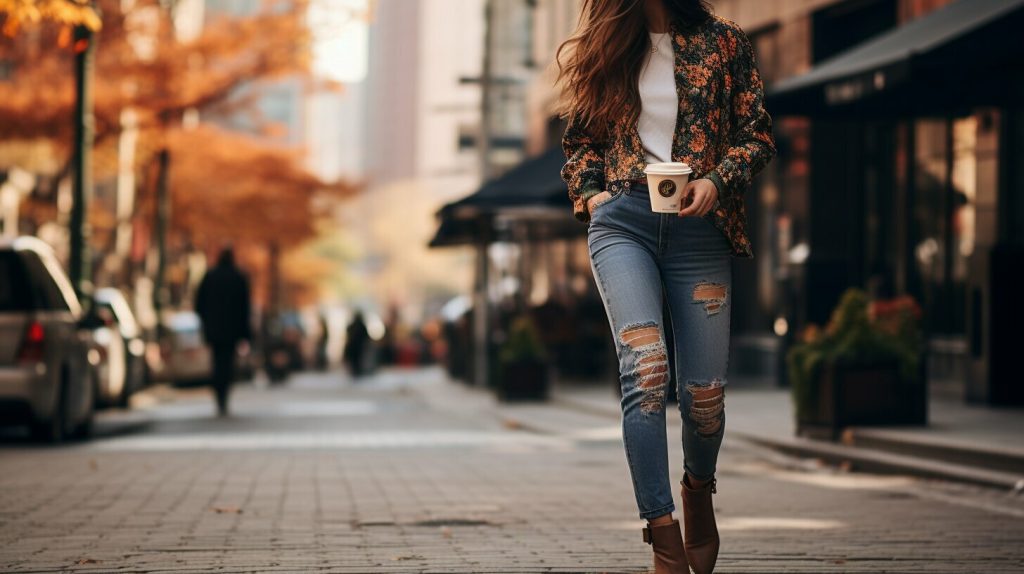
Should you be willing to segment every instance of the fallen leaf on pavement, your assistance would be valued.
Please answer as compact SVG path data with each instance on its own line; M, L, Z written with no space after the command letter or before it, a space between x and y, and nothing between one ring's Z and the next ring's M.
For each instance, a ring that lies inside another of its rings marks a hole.
M214 512L222 514L227 513L240 514L243 512L241 508L234 506L216 506L211 508Z

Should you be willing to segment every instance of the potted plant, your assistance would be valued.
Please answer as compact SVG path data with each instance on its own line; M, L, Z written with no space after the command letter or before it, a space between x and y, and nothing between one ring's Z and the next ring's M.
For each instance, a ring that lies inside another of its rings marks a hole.
M844 292L824 331L812 326L804 332L803 341L791 348L786 357L798 434L835 440L844 426L879 424L927 424L927 383L924 367L924 345L919 323L921 311L912 298L905 296L890 300L871 301L863 290L852 288Z
M525 314L515 318L511 323L507 338L500 347L498 359L499 367L496 390L500 400L508 401L517 400L543 400L547 398L549 390L548 358L542 340L532 319Z

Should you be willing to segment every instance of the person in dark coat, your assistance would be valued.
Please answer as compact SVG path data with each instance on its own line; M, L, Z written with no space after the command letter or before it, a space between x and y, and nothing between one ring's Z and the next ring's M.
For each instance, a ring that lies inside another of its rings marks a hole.
M248 279L235 264L231 247L221 250L216 266L209 270L200 282L195 299L195 309L202 322L204 339L211 349L213 360L213 371L212 382L215 393L219 416L227 415L230 388L233 381L237 349L240 341L251 342L250 307L250 295Z
M365 372L364 364L365 352L370 340L367 326L362 311L357 311L352 321L349 325L346 332L346 342L344 352L344 356L345 360L349 365L352 376L356 378L361 377Z
M330 329L328 319L326 312L321 312L319 319L319 327L320 331L317 343L316 365L318 370L323 371L328 370L329 364L329 359Z

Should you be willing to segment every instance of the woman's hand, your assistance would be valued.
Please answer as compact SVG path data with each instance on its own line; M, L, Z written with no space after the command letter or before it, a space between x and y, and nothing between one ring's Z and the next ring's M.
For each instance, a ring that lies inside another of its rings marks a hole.
M714 207L718 199L718 190L713 181L703 178L689 182L683 191L683 208L678 212L678 216L683 217L692 215L703 216Z
M592 211L598 205L611 196L610 192L606 190L603 190L598 193L590 197L587 201L587 207L588 211Z

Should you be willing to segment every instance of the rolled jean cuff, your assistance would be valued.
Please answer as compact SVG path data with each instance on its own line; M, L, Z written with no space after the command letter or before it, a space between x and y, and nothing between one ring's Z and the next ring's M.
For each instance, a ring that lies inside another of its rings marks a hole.
M716 473L714 471L710 474L703 476L693 472L687 467L684 469L687 475L696 480L700 482L706 482L710 480L715 477Z
M640 512L640 517L648 520L671 513L675 511L675 507L674 503L671 503L658 509L652 510L653 511Z

